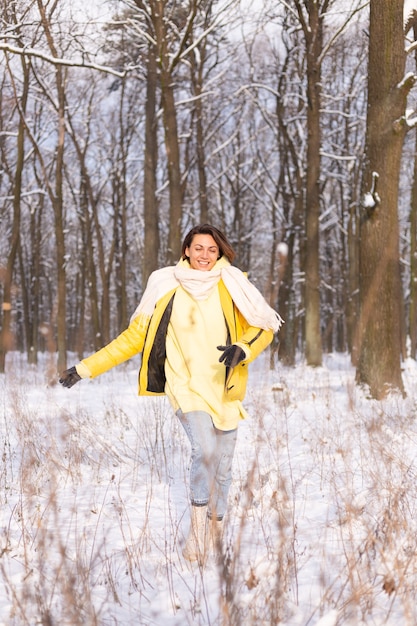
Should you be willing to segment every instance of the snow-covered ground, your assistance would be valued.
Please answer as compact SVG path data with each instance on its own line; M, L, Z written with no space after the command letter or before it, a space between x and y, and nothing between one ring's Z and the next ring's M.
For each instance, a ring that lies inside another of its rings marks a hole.
M136 386L138 360L133 360L93 381L82 381L70 390L46 383L53 364L45 356L38 367L28 366L21 355L8 355L6 375L0 375L0 445L0 625L60 625L182 626L186 625L239 626L282 624L289 626L415 625L417 621L417 500L416 483L417 427L417 363L407 362L403 372L408 397L393 396L383 402L372 401L354 384L354 371L346 355L329 355L322 368L311 369L302 365L270 371L267 353L253 364L245 406L251 417L240 424L222 563L209 562L205 568L184 561L181 552L189 526L188 485L189 445L165 398L138 398Z

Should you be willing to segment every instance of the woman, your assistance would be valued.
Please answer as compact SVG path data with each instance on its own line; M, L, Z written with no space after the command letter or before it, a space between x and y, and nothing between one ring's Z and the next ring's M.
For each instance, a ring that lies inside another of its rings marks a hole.
M234 250L222 232L209 224L195 226L186 236L182 246L182 257L177 265L152 272L140 303L132 317L128 328L108 345L63 373L60 380L64 387L71 387L82 378L93 378L139 353L143 352L139 378L139 395L167 395L175 412L182 424L191 444L190 492L191 502L191 528L183 552L184 557L191 561L205 562L210 546L215 549L219 542L232 474L232 464L239 420L246 415L241 403L245 394L249 364L269 345L282 320L240 270L231 265L235 255Z

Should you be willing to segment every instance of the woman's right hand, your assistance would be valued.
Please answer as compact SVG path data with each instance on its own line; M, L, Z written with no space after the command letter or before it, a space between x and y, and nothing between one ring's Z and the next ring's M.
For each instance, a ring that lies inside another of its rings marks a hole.
M65 388L70 388L76 384L81 378L77 372L76 367L74 366L63 372L59 380L59 381Z

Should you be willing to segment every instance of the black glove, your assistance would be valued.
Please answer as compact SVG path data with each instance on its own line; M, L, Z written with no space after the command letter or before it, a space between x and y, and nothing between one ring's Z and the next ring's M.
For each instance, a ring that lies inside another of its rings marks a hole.
M219 357L219 362L223 362L226 367L233 368L246 358L246 354L244 350L240 347L234 344L228 346L217 346L217 349L223 351L223 354Z
M65 370L60 377L59 381L65 388L70 388L76 384L81 378L77 372L76 367L74 366L69 369Z

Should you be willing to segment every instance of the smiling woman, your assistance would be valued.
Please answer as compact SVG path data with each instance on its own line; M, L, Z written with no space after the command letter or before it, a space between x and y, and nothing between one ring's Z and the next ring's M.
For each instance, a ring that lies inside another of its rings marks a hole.
M63 373L60 380L64 387L71 387L82 378L93 378L142 351L142 360L139 376L139 395L166 394L189 439L191 447L190 489L191 509L191 530L183 551L186 559L204 564L210 550L219 554L223 518L226 512L238 423L246 415L241 402L245 395L249 364L266 348L279 328L282 320L240 270L231 264L235 256L234 250L223 233L211 225L203 224L193 228L183 240L181 260L175 265L155 271L150 277L145 291L127 329L108 345Z
M200 267L195 267L192 262L190 253L193 253L193 262L195 257L194 253L200 252L205 248L208 253L216 254L216 261L224 256L231 264L235 257L235 253L230 243L221 231L208 224L204 224L195 227L189 231L184 240L182 246L182 260L187 260L193 269L203 269ZM212 269L212 265L209 269Z
M187 247L185 252L190 264L190 268L206 271L210 271L214 266L219 257L219 249L215 241L211 235L200 234L195 236L191 245Z

